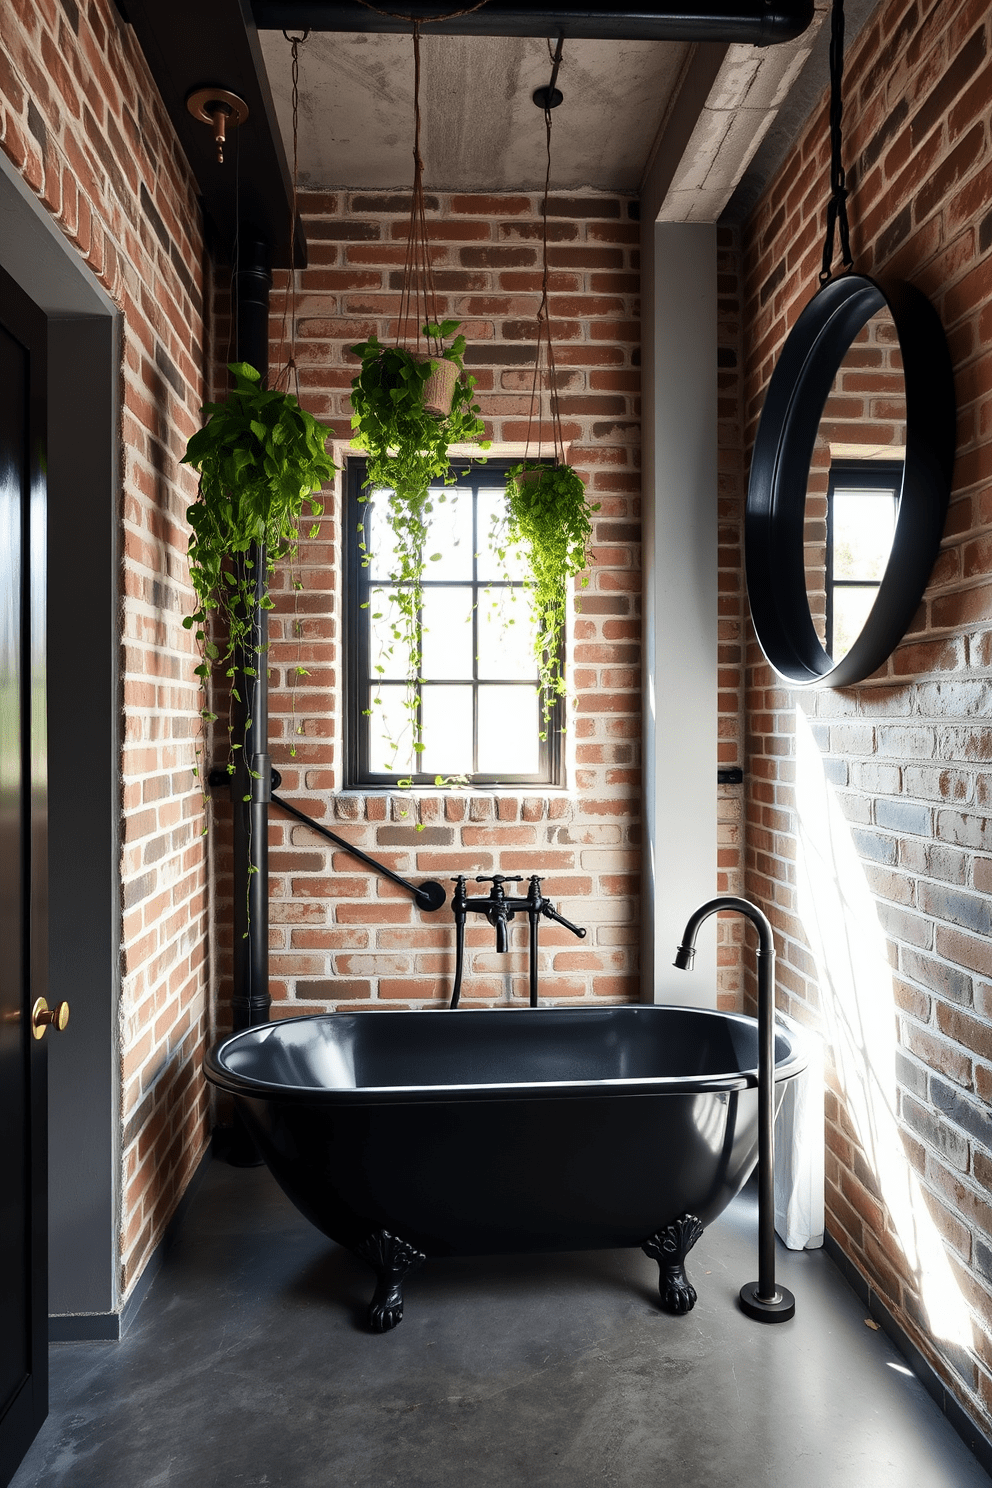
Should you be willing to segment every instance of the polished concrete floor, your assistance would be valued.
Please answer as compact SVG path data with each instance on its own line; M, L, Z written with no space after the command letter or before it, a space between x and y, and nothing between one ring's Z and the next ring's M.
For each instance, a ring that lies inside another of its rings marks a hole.
M11 1488L397 1488L803 1488L990 1488L988 1478L882 1333L865 1327L864 1309L825 1254L779 1252L780 1279L797 1294L796 1319L774 1327L749 1321L735 1305L740 1284L755 1277L756 1206L748 1191L704 1235L687 1262L700 1301L685 1318L663 1315L655 1305L657 1266L638 1251L429 1262L406 1283L406 1318L393 1333L377 1337L362 1330L372 1273L301 1220L264 1169L238 1170L212 1163L187 1220L129 1335L120 1343L55 1345L51 1350L52 1412Z

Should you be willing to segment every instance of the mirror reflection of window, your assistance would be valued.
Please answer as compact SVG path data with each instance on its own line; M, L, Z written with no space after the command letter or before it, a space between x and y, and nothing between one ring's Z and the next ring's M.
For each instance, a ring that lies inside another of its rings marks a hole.
M803 534L807 600L815 633L825 651L836 663L849 651L869 613L882 573L873 578L866 570L850 578L850 590L834 594L831 585L830 531L833 481L841 470L857 482L859 469L864 472L864 488L871 491L879 480L890 490L895 468L895 490L900 491L906 436L905 383L897 330L888 305L875 312L852 340L836 372L822 410L808 473ZM889 526L886 556L892 542Z
M827 498L827 537L825 649L835 662L847 654L858 637L872 608L887 565L895 530L903 472L902 462L867 460L839 460L831 463Z

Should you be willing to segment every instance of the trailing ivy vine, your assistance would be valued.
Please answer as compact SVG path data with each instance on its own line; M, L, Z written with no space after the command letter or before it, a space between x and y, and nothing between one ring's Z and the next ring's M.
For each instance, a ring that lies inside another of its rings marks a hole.
M599 504L589 505L581 477L567 464L548 465L526 460L509 469L506 484L507 506L503 530L494 532L494 546L505 552L505 544L523 547L528 570L527 588L531 592L535 624L534 654L537 662L541 694L543 727L541 738L546 738L550 717L557 699L567 693L561 658L562 641L567 615L568 581L582 574L582 588L588 584L587 548L592 529L590 517L599 510Z
M474 400L475 379L464 370L465 337L459 335L435 357L420 357L399 346L385 347L373 333L368 341L350 348L363 364L352 385L352 447L366 452L368 463L364 491L386 491L385 514L392 532L393 564L389 574L397 616L392 629L393 642L401 646L407 668L408 687L406 700L415 757L424 749L416 693L421 661L422 578L429 560L426 550L430 516L433 509L432 488L454 484L458 474L450 468L449 447L456 444L477 444L482 451L489 448L479 406ZM431 414L424 405L424 389L440 361L452 362L459 372L448 415ZM424 324L422 333L436 345L459 329L460 321ZM362 529L360 543L363 565L370 563ZM399 741L386 740L396 751Z
M212 673L232 679L232 695L242 702L233 682L239 666L247 677L256 677L261 660L260 646L253 622L254 607L273 608L267 585L278 560L295 553L305 506L314 519L324 510L316 494L338 469L324 447L332 431L303 409L290 393L264 389L260 373L246 362L229 364L235 385L225 402L205 404L206 425L190 438L183 461L199 472L198 495L186 512L192 531L189 546L189 572L199 607L182 623L194 632L202 658L196 670L204 695L200 716L211 723L217 719L207 704L207 684ZM234 751L243 747L244 739L235 739L230 721L227 770L234 773ZM211 614L218 616L221 625L210 626Z

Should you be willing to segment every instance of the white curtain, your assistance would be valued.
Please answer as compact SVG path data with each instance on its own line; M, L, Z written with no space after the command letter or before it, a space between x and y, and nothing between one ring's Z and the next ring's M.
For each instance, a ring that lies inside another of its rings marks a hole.
M824 1226L824 1060L822 1040L817 1033L776 1012L777 1021L796 1032L808 1050L809 1062L805 1071L787 1084L775 1127L775 1230L788 1248L795 1250L820 1248L823 1244Z

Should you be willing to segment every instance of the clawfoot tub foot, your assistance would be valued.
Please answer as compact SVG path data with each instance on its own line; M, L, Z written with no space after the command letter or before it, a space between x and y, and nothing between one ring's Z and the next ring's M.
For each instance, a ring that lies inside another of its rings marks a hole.
M368 1319L371 1332L383 1332L391 1330L402 1320L403 1312L402 1284L406 1276L424 1261L426 1255L384 1229L371 1234L355 1248L357 1254L372 1266L377 1278L374 1294L369 1307Z
M659 1263L659 1291L662 1308L670 1313L685 1314L694 1307L698 1295L687 1277L684 1265L685 1257L703 1233L703 1224L693 1215L686 1213L644 1241L641 1248L651 1258Z

